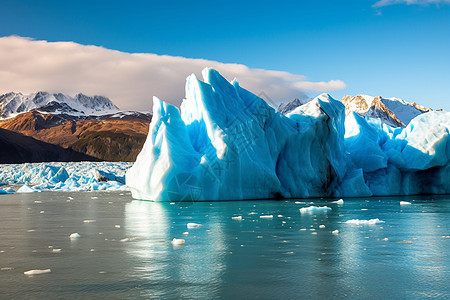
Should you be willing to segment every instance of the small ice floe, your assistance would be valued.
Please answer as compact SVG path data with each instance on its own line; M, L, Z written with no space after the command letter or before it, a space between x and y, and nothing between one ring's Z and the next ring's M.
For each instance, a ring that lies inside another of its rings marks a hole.
M389 241L389 239L387 237L380 240L381 241Z
M57 248L53 248L52 251L52 253L60 253L62 250L63 249Z
M175 205L175 202L170 202L170 205Z
M325 212L333 210L330 207L326 206L310 206L308 207L304 207L299 209L300 213L306 213L321 212Z
M0 271L9 271L15 269L11 267L2 267L1 269L0 267Z
M242 216L235 216L231 218L233 219L231 220L242 221Z
M37 204L41 204L42 202L43 201L35 200L34 203Z
M97 220L87 219L82 221L84 222L82 223L88 223L86 224L91 223L95 223L96 221Z
M263 219L273 219L273 215L261 215L260 218Z
M39 212L42 214L44 214L46 212L42 210L42 211Z
M317 235L317 233L318 232L314 231L310 234Z
M334 235L338 235L339 234L339 230L333 230L331 233Z
M365 208L362 208L361 211L367 211L369 209Z
M450 239L450 236L441 236L441 238Z
M194 223L187 223L187 227L188 229L192 229L199 228L203 226L202 224Z
M36 270L32 270L26 271L23 273L26 275L38 275L47 273L51 273L51 269L34 269Z
M68 237L71 239L76 239L80 238L80 235L77 233L73 233Z
M298 204L306 204L306 202L296 201L293 203Z
M91 199L95 200L99 198L95 196L93 196L92 195Z
M331 202L331 203L335 203L339 205L343 205L344 204L344 200L343 199L339 199L339 200Z
M122 227L119 225L115 225L115 228L119 228L118 229Z
M95 252L95 249L93 248L89 250L91 251L89 252Z
M410 205L413 203L405 201L400 201L400 205Z
M324 228L327 226L323 225L319 225L319 228L323 229Z
M35 232L35 230L33 229L29 229L31 230L27 230L27 232Z
M183 235L189 235L189 232L183 232Z
M284 216L280 214L276 217L281 218L285 217Z
M396 243L401 244L413 244L413 241L405 240L401 240L403 241L399 241Z
M180 239L174 238L171 243L172 243L172 245L176 246L183 245L185 244L185 240L184 239Z
M355 225L373 225L381 223L385 223L385 221L379 220L377 217L376 219L364 220L354 219L346 221L345 223Z
M66 197L70 200L73 200L74 198L70 196Z

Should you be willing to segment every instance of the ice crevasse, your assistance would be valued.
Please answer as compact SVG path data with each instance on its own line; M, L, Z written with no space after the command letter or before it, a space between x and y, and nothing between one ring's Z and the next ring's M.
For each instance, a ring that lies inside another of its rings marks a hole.
M450 193L449 140L450 112L430 112L417 117L405 128L393 128L375 120L367 120L353 113L345 118L345 105L324 93L308 103L298 107L286 116L278 113L261 98L239 86L236 80L229 82L213 69L205 68L202 73L204 81L197 79L195 75L188 76L186 84L186 97L179 109L154 97L153 104L153 117L147 139L135 163L126 173L126 183L131 190L134 198L159 201L239 200L246 199L329 197L352 197L378 195L404 195L426 193Z

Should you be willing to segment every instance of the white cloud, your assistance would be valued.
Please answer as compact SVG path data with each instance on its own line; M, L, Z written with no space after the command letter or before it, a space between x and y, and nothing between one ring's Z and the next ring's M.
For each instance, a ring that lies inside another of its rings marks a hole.
M378 1L371 6L376 7L380 7L398 4L417 5L441 4L449 4L450 0L382 0Z
M103 95L108 97L120 108L126 110L151 110L153 95L178 106L184 96L185 78L193 72L201 78L201 70L205 67L213 67L228 79L237 78L241 85L256 94L264 93L275 101L306 97L305 91L325 92L345 88L345 84L337 79L326 82L308 82L305 76L292 74L287 72L258 69L252 69L240 64L227 64L209 60L169 56L144 53L127 53L96 46L88 46L70 42L51 42L14 36L0 38L0 94L12 91L27 93L39 91L60 92L72 95L81 92L90 95Z

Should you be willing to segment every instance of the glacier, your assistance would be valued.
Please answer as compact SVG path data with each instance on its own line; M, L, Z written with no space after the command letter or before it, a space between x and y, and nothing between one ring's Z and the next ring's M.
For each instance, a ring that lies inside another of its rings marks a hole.
M180 109L154 97L153 104L153 117L147 139L133 166L127 170L125 178L134 198L157 201L191 201L326 197L358 197L390 195L437 194L450 193L450 140L449 136L450 113L444 111L428 112L417 116L404 128L394 128L374 119L365 119L354 113L345 116L345 105L325 93L285 115L278 113L261 98L241 87L236 80L229 82L215 70L207 68L202 71L203 82L192 75L186 80L186 95Z
M49 163L4 164L0 164L0 194L10 194L15 192L22 193L49 191L104 191L127 190L125 183L125 173L132 163L118 162L72 162L68 163L62 162L51 162ZM16 192L11 186L22 185ZM3 189L2 185L9 186Z

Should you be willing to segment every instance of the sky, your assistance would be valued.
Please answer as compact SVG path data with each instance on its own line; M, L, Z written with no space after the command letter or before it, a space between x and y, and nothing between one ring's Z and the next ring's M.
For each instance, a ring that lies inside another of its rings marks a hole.
M194 73L201 79L201 70L205 67L214 67L228 79L236 78L242 86L276 104L298 98L313 97L324 91L339 99L345 95L367 94L372 96L397 97L435 109L450 110L450 0L377 0L339 1L334 0L298 1L177 1L120 1L0 0L0 93L12 91L27 93L43 90L73 94L80 92L90 95L99 94L108 96L122 109L151 110L152 95L179 106L184 94L184 81L189 74Z

